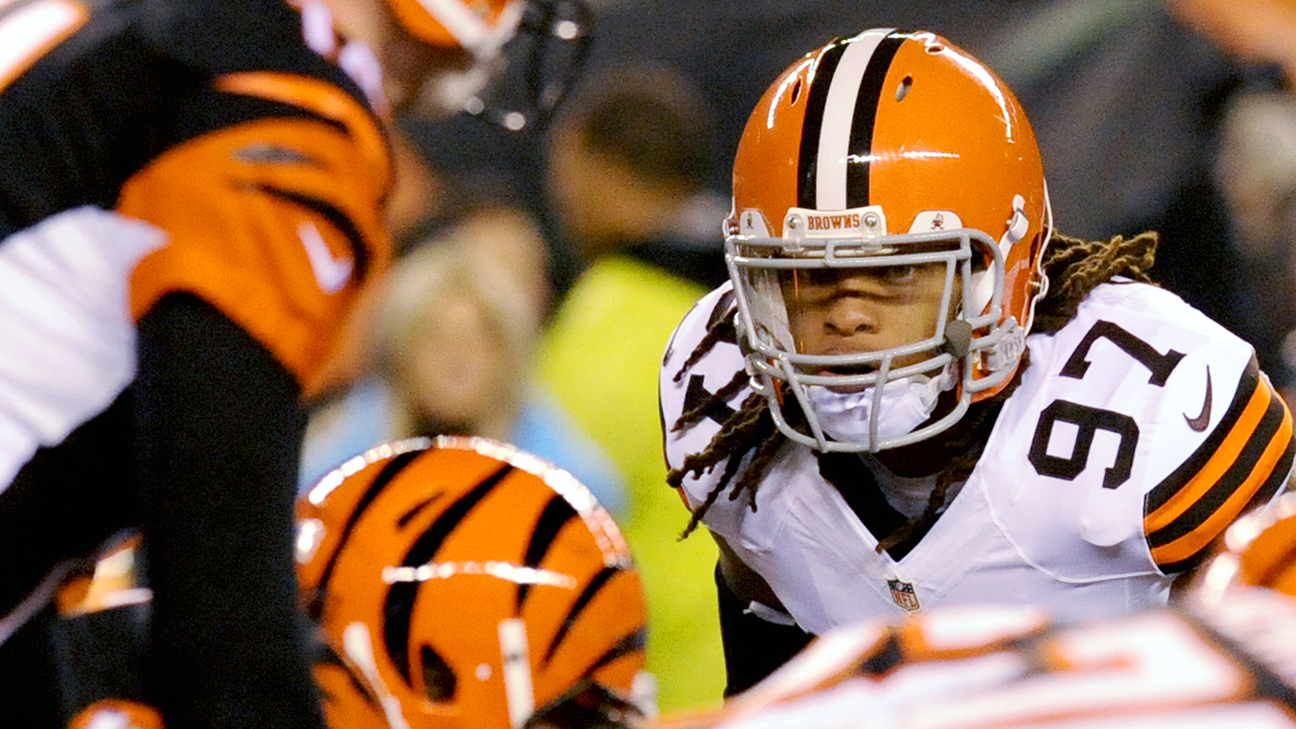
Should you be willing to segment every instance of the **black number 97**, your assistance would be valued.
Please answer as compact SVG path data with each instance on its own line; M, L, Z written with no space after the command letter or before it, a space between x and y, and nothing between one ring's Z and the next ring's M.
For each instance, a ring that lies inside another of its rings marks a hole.
M1100 430L1112 432L1120 436L1115 462L1105 471L1102 488L1116 489L1130 478L1135 450L1139 436L1138 424L1127 415L1057 399L1042 411L1032 441L1028 459L1039 474L1069 481L1073 480L1086 468L1095 433ZM1082 379L1091 365L1086 359L1090 347L1100 338L1107 339L1150 371L1149 385L1163 387L1169 376L1184 354L1172 349L1162 355L1148 344L1112 322L1097 321L1070 356L1059 374L1063 377ZM1056 422L1072 423L1079 428L1071 455L1064 457L1048 455L1047 449Z

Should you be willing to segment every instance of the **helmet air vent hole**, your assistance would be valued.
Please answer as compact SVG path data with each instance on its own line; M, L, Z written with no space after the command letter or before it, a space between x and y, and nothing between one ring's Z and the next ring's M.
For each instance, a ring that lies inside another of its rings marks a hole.
M456 689L456 677L453 671L441 656L428 645L422 645L421 650L421 658L426 695L432 702L447 702L453 700Z
M801 94L803 83L799 78L794 84L791 90L790 99L790 103L795 104L799 99Z
M926 47L926 51L930 54L938 54L945 51L945 46L941 44L934 44Z
M895 98L898 103L904 100L909 92L913 84L913 80L912 76L905 76L897 86Z

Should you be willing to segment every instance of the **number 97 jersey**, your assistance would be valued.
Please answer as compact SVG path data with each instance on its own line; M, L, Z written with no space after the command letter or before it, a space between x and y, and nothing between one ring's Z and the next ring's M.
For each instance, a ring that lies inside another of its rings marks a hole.
M1100 285L1083 301L1074 319L1055 334L1029 336L1030 361L1020 384L1005 403L975 469L943 514L908 552L893 558L820 471L816 455L806 446L789 443L751 498L715 498L703 521L770 585L795 624L814 634L866 618L917 612L944 605L981 603L1038 604L1063 619L1086 619L1165 605L1172 577L1199 564L1235 518L1272 498L1288 477L1293 459L1292 418L1286 406L1257 367L1252 348L1171 293L1150 285L1123 282ZM743 366L737 346L719 344L674 379L725 298L719 290L699 304L677 330L662 374L662 401L668 462L673 469L704 447L720 426L713 420L673 433L691 388L715 392ZM725 467L682 481L685 499L693 509L705 501ZM734 408L751 391L743 390L727 401Z
M994 519L1012 527L1013 538L1029 561L1049 566L1065 579L1090 579L1123 571L1175 574L1198 565L1226 527L1240 515L1273 497L1288 477L1293 459L1292 417L1287 407L1258 367L1250 347L1170 293L1144 284L1119 283L1100 286L1085 301L1074 320L1054 335L1030 337L1031 364L1018 391L1005 405L981 470ZM1069 544L1056 538L1058 525L1079 538Z

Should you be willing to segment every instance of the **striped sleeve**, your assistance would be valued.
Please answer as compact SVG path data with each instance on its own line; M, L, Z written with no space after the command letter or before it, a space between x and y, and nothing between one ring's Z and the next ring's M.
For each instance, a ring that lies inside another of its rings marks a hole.
M198 133L169 147L124 184L116 210L167 231L169 243L142 259L131 278L131 309L138 319L166 294L182 290L203 298L259 340L295 376L308 395L318 393L348 315L362 292L385 269L390 253L381 213L389 175L386 141L375 117L346 91L323 79L267 72L219 77L215 90L202 98L210 100L213 120Z
M1271 499L1285 482L1291 470L1294 452L1292 414L1252 358L1241 378L1225 416L1201 446L1190 457L1148 493L1144 503L1144 533L1154 561L1163 574L1173 574L1193 568L1208 555L1217 538L1239 516Z

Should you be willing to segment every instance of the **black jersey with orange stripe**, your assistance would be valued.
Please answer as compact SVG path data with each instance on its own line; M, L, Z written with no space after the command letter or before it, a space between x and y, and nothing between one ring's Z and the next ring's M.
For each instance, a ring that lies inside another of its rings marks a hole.
M0 698L7 720L13 704L48 714L50 655L41 642L40 606L66 560L82 557L118 528L139 527L147 537L150 585L158 596L153 659L159 702L177 726L322 726L296 623L290 511L303 418L300 397L311 389L359 291L385 267L389 252L380 217L390 166L382 121L357 83L304 42L301 16L281 0L0 0L0 225L0 520Z
M0 239L62 210L88 203L111 210L125 182L165 150L222 127L264 117L300 117L335 123L309 107L225 94L215 88L214 80L221 75L250 71L269 71L322 80L361 105L367 103L361 91L343 71L305 46L299 16L286 3L270 0L183 3L170 0L14 0L0 5L0 36L8 51L0 57L0 156L7 172L0 184Z
M161 235L136 234L150 240L130 254L106 253L129 279L129 301L135 319L169 291L197 293L254 335L311 391L345 312L364 282L387 265L389 247L379 214L390 174L386 138L364 92L337 66L306 46L298 13L280 0L181 3L170 0L16 0L0 7L0 45L21 36L24 43L0 57L0 187L0 238L87 206L147 223ZM94 225L83 234L93 240L108 235ZM69 275L66 287L74 291L87 285ZM0 246L0 272L7 266Z

